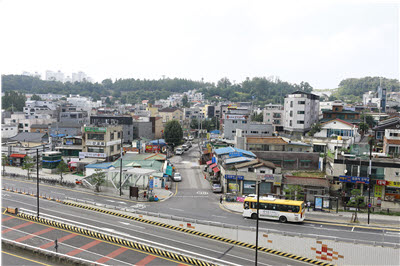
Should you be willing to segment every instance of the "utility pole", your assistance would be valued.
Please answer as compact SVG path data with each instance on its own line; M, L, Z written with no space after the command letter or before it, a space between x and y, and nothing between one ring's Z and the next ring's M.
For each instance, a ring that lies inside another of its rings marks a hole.
M121 135L121 140L120 155L120 196L122 196L122 159L123 151L122 153L123 149L123 131Z
M368 193L368 205L372 202L371 201L371 194L372 170L372 148L374 141L373 137L371 135L370 137L369 144L370 148L370 152L369 169L369 176ZM370 219L370 207L368 206L368 223L369 225Z
M37 174L37 216L39 219L39 149L37 149L36 152L36 158Z
M260 189L260 185L261 181L256 181L258 182L257 187L257 211L256 228L256 243L255 260L255 266L257 266L258 254L258 241L259 223L259 201Z

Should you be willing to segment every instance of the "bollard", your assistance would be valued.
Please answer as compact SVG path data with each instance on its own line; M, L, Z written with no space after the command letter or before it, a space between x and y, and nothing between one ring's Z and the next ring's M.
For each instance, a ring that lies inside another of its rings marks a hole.
M387 208L387 214L389 214L389 208Z

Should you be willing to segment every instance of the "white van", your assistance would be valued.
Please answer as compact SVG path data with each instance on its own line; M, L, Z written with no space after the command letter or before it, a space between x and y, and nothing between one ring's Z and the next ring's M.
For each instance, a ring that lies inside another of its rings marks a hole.
M185 151L181 148L177 148L175 152L176 155L182 155L184 152Z

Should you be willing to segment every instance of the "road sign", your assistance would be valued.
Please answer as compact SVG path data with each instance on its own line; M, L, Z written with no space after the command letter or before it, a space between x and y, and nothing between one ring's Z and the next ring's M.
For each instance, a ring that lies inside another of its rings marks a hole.
M372 206L372 204L370 202L368 205L368 208L371 208Z

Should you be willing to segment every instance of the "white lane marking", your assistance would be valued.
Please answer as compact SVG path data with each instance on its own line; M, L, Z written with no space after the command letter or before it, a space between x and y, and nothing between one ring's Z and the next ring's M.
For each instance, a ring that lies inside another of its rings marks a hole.
M213 215L211 216L222 218L226 218L226 216Z
M66 242L61 242L57 244L60 245L62 245L67 247L72 248L72 250L78 249L83 251L100 257L100 258L104 257L104 254L101 254L93 252L88 250L84 250L79 247L77 247L64 243ZM39 235L35 235L34 237L42 239L48 242L52 242L55 240L53 239L46 238L44 237ZM132 265L131 262L125 262L117 259L111 258L111 259L116 261L116 262ZM15 229L12 231L16 231L24 234L31 235L33 235L19 229ZM2 225L2 227L10 228L12 227L9 227ZM101 265L107 265L105 264L98 264ZM97 263L96 264L97 266Z
M184 211L185 210L174 208L170 208L168 209L180 211Z
M111 200L107 200L107 199L105 200L111 202L115 202L117 201Z
M65 195L65 193L53 192L50 193L55 194Z
M204 257L211 260L220 262L224 265L231 265L240 266L240 265L208 256L203 254L197 253L182 249L174 247L173 245L169 245L159 244L158 242L150 241L146 239L135 237L131 235L129 238L149 243L156 246L159 245L170 250L176 250L183 253L185 252L193 255L199 257ZM158 238L172 242L172 241L192 247L200 248L197 244L188 243L171 239L166 237L157 236ZM245 260L250 261L248 262L253 262L253 260L243 259L245 258L229 254L226 254L226 256L230 256L234 258ZM210 249L205 247L201 247L203 250L211 252L217 252L213 249ZM91 219L69 214L68 215L92 221ZM31 206L36 209L36 205L29 204L22 202L23 204ZM154 237L154 234L150 234L145 232L140 231L141 233L150 235ZM51 210L56 213L61 213L65 215L65 213L57 211ZM29 210L32 214L37 212L34 210ZM119 227L124 229L128 228L115 225L115 227ZM105 222L96 221L99 223L106 224ZM10 200L16 202L21 203L20 201ZM97 228L99 227L91 226L90 227ZM133 229L128 229L134 231ZM25 209L23 210L27 210L29 209ZM51 202L54 203L56 202ZM90 225L85 225L88 226ZM120 233L115 233L118 234Z
M206 195L209 193L205 191L198 191L195 193L202 195Z
M136 204L134 205L129 206L136 209L143 209L147 207L143 204Z
M123 204L128 204L125 202L120 202L122 201L118 202L118 203Z
M55 216L41 212L41 215L44 215L52 218L56 220L62 220L70 223L79 225L87 227L91 227L97 229L105 229L103 228L102 228L79 222L64 218L57 216ZM23 208L20 208L21 210L35 214L36 213L35 211ZM82 216L73 215L71 214L67 214L74 217L82 218ZM141 229L147 229L144 227L134 225L132 225ZM58 211L54 211L54 212L58 212L59 213ZM108 230L112 230L114 229L110 229ZM125 234L123 233L122 233L120 234ZM86 219L85 217L84 219Z
M354 226L351 231L353 232L355 228Z
M124 222L120 222L120 223L125 225L129 225L129 223Z

